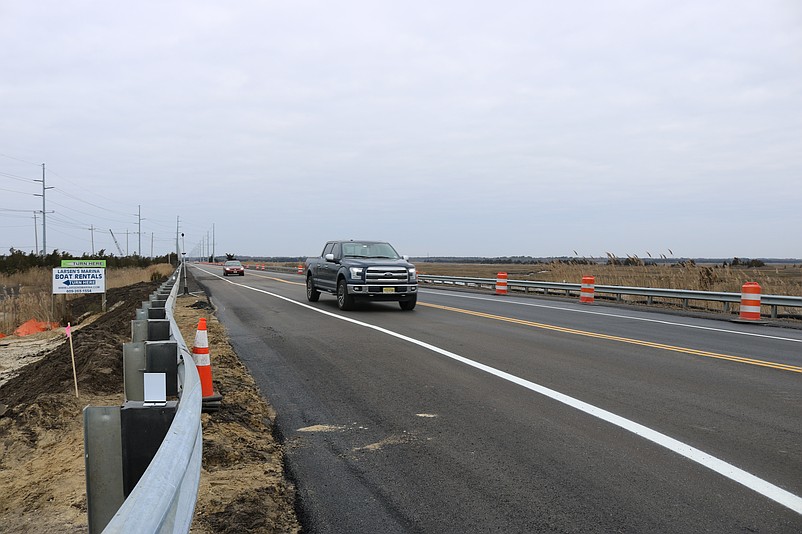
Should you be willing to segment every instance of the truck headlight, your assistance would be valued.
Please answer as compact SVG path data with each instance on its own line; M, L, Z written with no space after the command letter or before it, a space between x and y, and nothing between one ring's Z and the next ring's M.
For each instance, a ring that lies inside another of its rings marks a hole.
M361 279L362 275L363 269L362 267L351 267L349 268L350 274L352 279Z
M408 270L409 278L410 281L416 281L416 268L413 267Z

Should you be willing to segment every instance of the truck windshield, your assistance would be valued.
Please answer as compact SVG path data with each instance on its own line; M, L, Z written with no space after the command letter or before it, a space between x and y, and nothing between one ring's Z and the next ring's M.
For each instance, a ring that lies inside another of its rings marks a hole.
M342 244L343 253L343 257L372 258L393 259L397 259L400 257L389 243L371 243L349 242Z

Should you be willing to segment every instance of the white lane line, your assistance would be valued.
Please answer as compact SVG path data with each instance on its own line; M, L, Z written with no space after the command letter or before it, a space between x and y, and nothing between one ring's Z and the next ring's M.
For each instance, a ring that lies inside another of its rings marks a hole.
M320 309L268 291L233 282L218 276L231 284L262 293L324 315L385 334L421 347L525 388L619 427L674 452L754 491L802 515L802 498L703 451L645 426L598 407L543 386L467 358L430 344L384 328Z
M705 326L688 324L656 319L617 314L606 312L569 308L542 304L538 304L509 299L500 300L491 298L457 294L449 291L449 297L495 302L497 303L502 302L515 305L542 308L568 312L634 320L687 328L711 331L722 333L755 337L799 343L802 343L802 339L790 338L750 332L737 331ZM441 291L419 291L419 293L424 293L434 295L443 294Z

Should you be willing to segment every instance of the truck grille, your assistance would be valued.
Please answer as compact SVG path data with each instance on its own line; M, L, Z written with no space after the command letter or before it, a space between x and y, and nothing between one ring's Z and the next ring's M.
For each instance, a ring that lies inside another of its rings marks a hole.
M407 283L408 279L408 272L406 268L402 267L367 267L365 274L367 284L390 284Z

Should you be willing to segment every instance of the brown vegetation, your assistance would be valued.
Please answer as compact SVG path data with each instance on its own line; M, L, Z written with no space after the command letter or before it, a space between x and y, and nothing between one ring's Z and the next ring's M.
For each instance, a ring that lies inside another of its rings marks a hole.
M702 265L689 261L672 265L664 264L643 265L581 264L562 262L523 264L466 264L421 262L416 265L419 273L438 276L460 276L484 278L495 278L498 272L507 272L509 280L530 280L535 281L580 283L583 276L594 276L597 285L659 288L738 293L745 282L759 282L763 294L802 296L802 265L767 265L757 268L726 265ZM698 305L704 310L721 311L721 304L711 302ZM799 309L787 309L780 312L787 315L800 315Z
M0 275L0 333L10 335L17 326L30 319L48 322L55 322L65 325L67 321L73 322L81 316L73 311L72 302L85 296L81 295L52 295L52 268L40 267L9 275ZM175 270L170 264L155 264L145 268L134 267L114 269L106 268L106 292L112 289L165 278ZM101 311L101 296L97 295L94 299L90 299L90 307L80 313Z
M623 286L732 292L739 292L744 282L759 282L764 294L793 295L802 295L802 266L792 265L768 265L761 268L749 268L714 265L698 265L691 262L671 265L611 265L603 264L581 265L558 262L535 264L461 264L420 262L417 266L419 274L464 276L494 278L498 272L508 272L509 279L580 283L582 276L594 276L597 284Z

